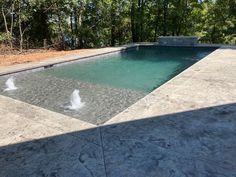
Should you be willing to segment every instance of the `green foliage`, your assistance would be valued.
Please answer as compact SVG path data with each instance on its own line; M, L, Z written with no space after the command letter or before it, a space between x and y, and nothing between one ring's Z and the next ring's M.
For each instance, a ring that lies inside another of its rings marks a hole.
M7 33L1 33L0 31L0 43L6 42L8 40L8 36Z
M0 5L5 14L8 29L10 29L12 17L13 14L13 22L12 39L19 40L20 36L19 27L19 22L21 22L21 26L24 33L23 39L25 43L31 44L31 47L41 47L45 38L49 43L62 49L68 48L99 47L120 45L132 42L152 41L156 41L159 35L197 35L202 43L217 43L236 44L236 0L148 0L55 0L0 0ZM6 28L4 24L3 14L0 17L0 42L8 40L12 40L6 34ZM14 14L11 13L12 7L14 3ZM17 42L13 44L17 45Z
M203 3L204 5L204 17L202 18L202 22L201 35L202 33L201 39L203 42L218 43L235 44L236 26L236 0L218 0L216 1L207 1Z

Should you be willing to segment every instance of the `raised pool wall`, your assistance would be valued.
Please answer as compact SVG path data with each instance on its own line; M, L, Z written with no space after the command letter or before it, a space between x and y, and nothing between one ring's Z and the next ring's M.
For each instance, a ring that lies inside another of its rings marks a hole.
M196 46L198 43L198 38L195 36L162 36L158 38L159 45L166 46Z

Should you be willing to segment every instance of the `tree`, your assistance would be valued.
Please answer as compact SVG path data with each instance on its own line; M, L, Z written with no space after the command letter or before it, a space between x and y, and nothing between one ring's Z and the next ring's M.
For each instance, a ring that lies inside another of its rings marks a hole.
M205 42L216 43L234 43L235 45L236 38L235 33L236 35L236 17L235 13L236 1L234 0L219 0L215 1L208 1L204 2L205 12L203 20L203 25L201 33L203 33L201 40Z
M3 1L0 1L1 6L1 10L4 23L7 39L9 44L12 49L13 47L13 29L14 23L15 7L15 1L13 0L7 1L1 0Z
M1 9L0 24L0 42L6 42L11 48L16 47L21 51L25 48L34 47L42 47L43 43L46 39L49 45L62 50L69 49L95 47L114 46L134 42L156 41L159 35L171 35L175 36L184 35L197 35L202 43L219 43L236 44L236 0L127 0L31 0L0 0Z

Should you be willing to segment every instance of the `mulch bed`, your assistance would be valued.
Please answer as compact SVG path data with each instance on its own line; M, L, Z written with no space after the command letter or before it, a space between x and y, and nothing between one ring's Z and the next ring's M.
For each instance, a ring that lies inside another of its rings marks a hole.
M10 48L6 46L0 45L0 66L7 66L17 64L26 63L35 61L39 61L49 59L47 58L57 57L70 54L76 54L93 50L94 49L85 49L75 50L65 51L49 50L37 49L33 49L25 50L21 52L19 50L11 49Z

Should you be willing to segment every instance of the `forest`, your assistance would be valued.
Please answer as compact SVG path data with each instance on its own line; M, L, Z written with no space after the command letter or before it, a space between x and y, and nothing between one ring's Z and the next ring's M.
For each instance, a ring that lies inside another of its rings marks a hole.
M236 0L0 0L1 13L0 18L0 43L20 50L32 48L54 48L59 50L83 48L95 48L110 46L116 46L134 42L156 42L159 36L198 36L200 43L213 43L236 44Z

